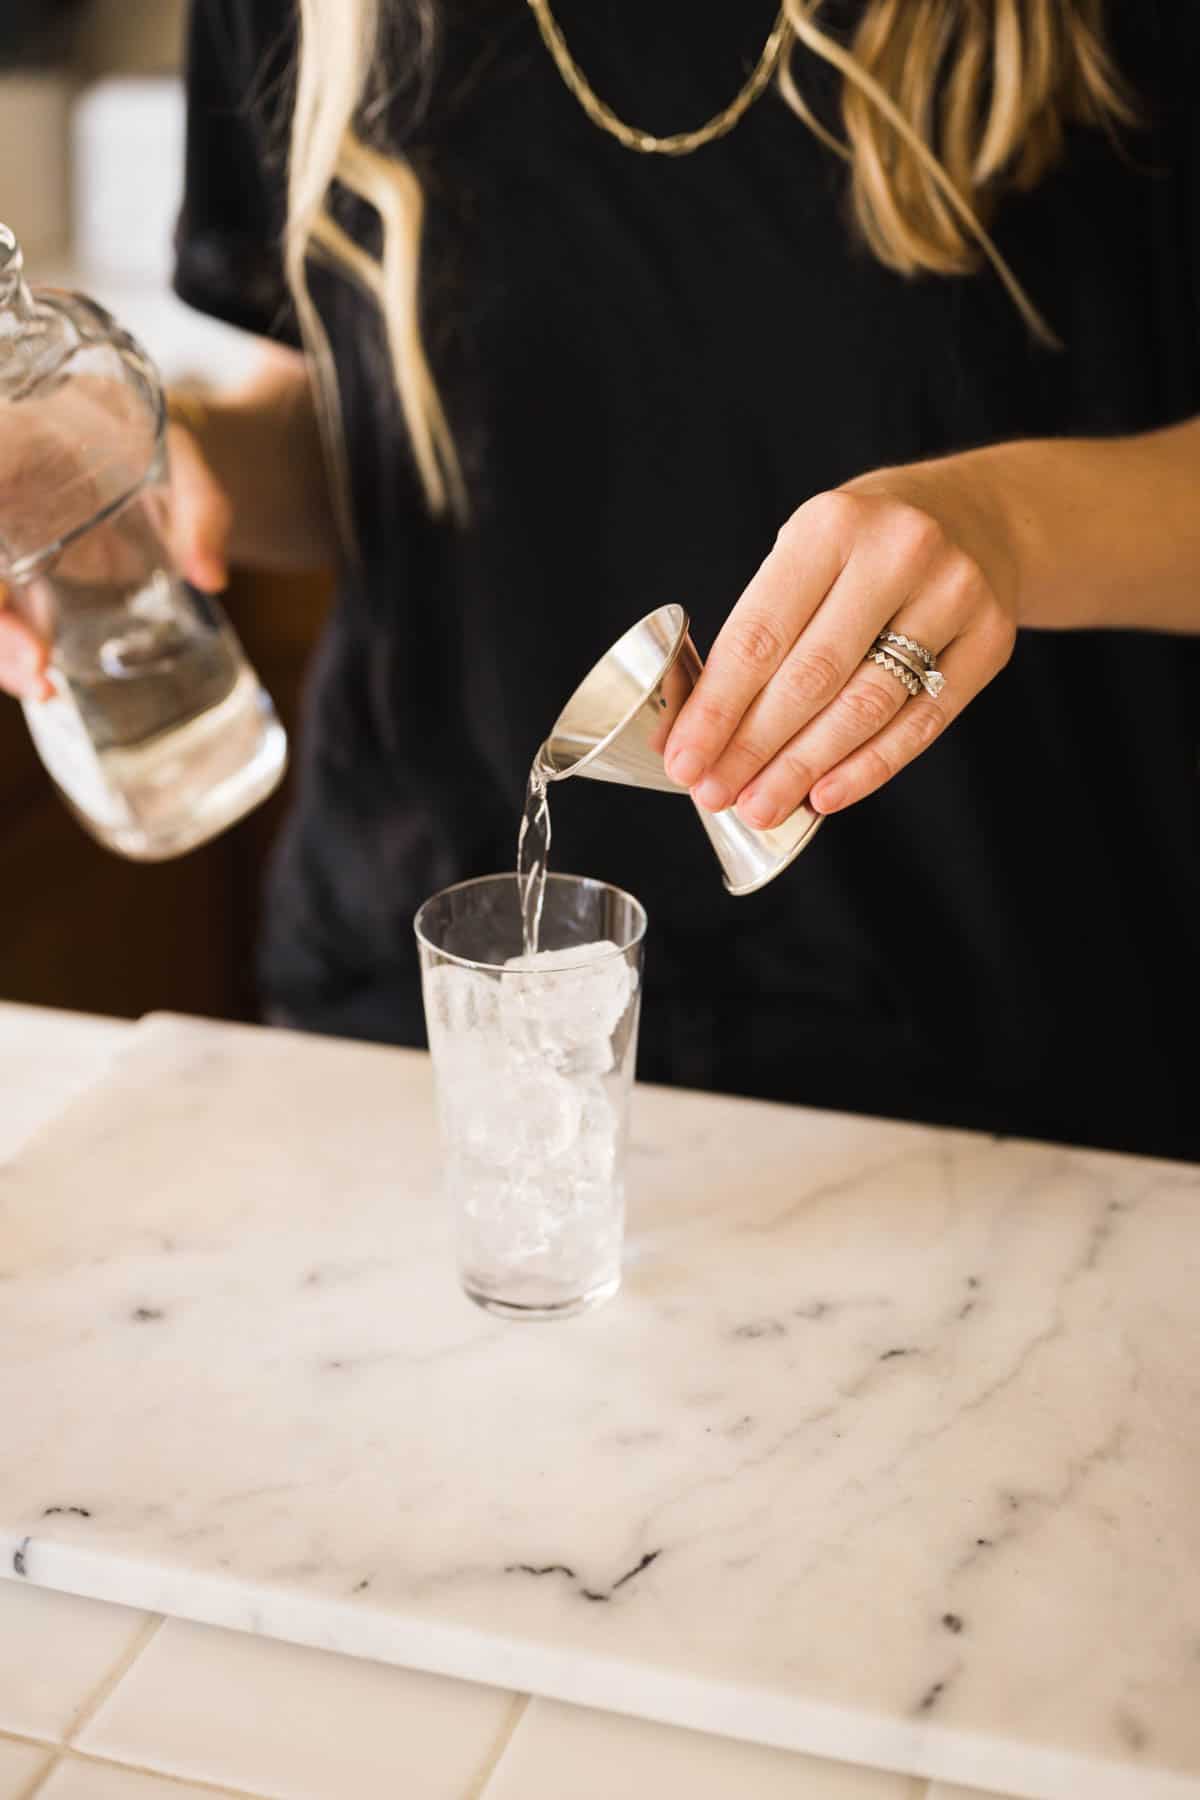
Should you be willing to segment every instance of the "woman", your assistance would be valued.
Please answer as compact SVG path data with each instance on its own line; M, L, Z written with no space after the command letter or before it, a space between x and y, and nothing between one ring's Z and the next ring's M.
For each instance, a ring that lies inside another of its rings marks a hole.
M641 1073L655 1079L1169 1155L1200 1152L1190 1071L1198 926L1195 803L1200 585L1200 131L1191 104L1200 70L1200 21L1167 1L1002 0L651 0L378 0L262 0L196 0L191 34L188 175L176 281L183 298L275 342L254 389L181 415L175 447L180 527L193 580L220 587L227 557L279 564L332 558L348 521L338 608L313 679L298 802L274 868L262 974L273 1014L309 1028L416 1043L422 1033L410 917L425 893L466 875L509 866L530 755L582 672L632 620L669 599L686 604L709 668L668 744L668 768L704 804L771 824L807 796L831 821L788 873L752 899L727 898L689 810L631 790L573 784L555 793L555 863L632 886L652 914ZM9 624L5 680L38 683L40 651Z

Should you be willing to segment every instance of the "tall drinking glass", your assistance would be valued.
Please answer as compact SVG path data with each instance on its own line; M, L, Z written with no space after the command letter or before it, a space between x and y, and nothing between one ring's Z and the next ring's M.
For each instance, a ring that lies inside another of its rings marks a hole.
M501 1316L539 1319L569 1316L610 1298L619 1288L624 1224L624 1168L629 1104L636 1054L645 912L632 896L599 881L552 873L547 880L538 955L524 957L519 879L510 873L459 884L427 900L416 916L425 1010L439 1106L448 1194L455 1213L460 1279L469 1299Z

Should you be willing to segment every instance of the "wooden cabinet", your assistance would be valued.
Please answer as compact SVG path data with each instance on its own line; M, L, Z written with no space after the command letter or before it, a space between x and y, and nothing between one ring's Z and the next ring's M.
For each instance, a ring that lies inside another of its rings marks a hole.
M256 1016L253 958L265 861L288 801L289 782L270 801L213 843L176 861L155 865L130 864L99 847L68 815L34 752L18 707L0 703L0 998L134 1017L160 1007L241 1020ZM329 581L238 574L226 602L247 651L294 739L305 672L329 604Z

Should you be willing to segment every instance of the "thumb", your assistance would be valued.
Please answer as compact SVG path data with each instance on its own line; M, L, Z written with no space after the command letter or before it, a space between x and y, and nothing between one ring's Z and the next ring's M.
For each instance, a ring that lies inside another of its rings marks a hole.
M192 432L182 425L172 426L170 445L171 462L172 546L181 571L187 580L205 592L217 593L228 584L228 545L232 524L232 507L226 492L216 478Z

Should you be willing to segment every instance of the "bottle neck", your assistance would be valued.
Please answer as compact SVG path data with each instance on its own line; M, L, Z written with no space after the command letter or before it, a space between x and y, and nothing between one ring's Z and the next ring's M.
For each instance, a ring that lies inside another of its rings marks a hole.
M64 361L77 341L77 334L60 307L31 290L24 277L22 253L12 230L0 223L0 399L20 399Z
M0 223L0 332L7 334L27 327L33 312L33 300L24 277L22 253L15 237L9 228Z

